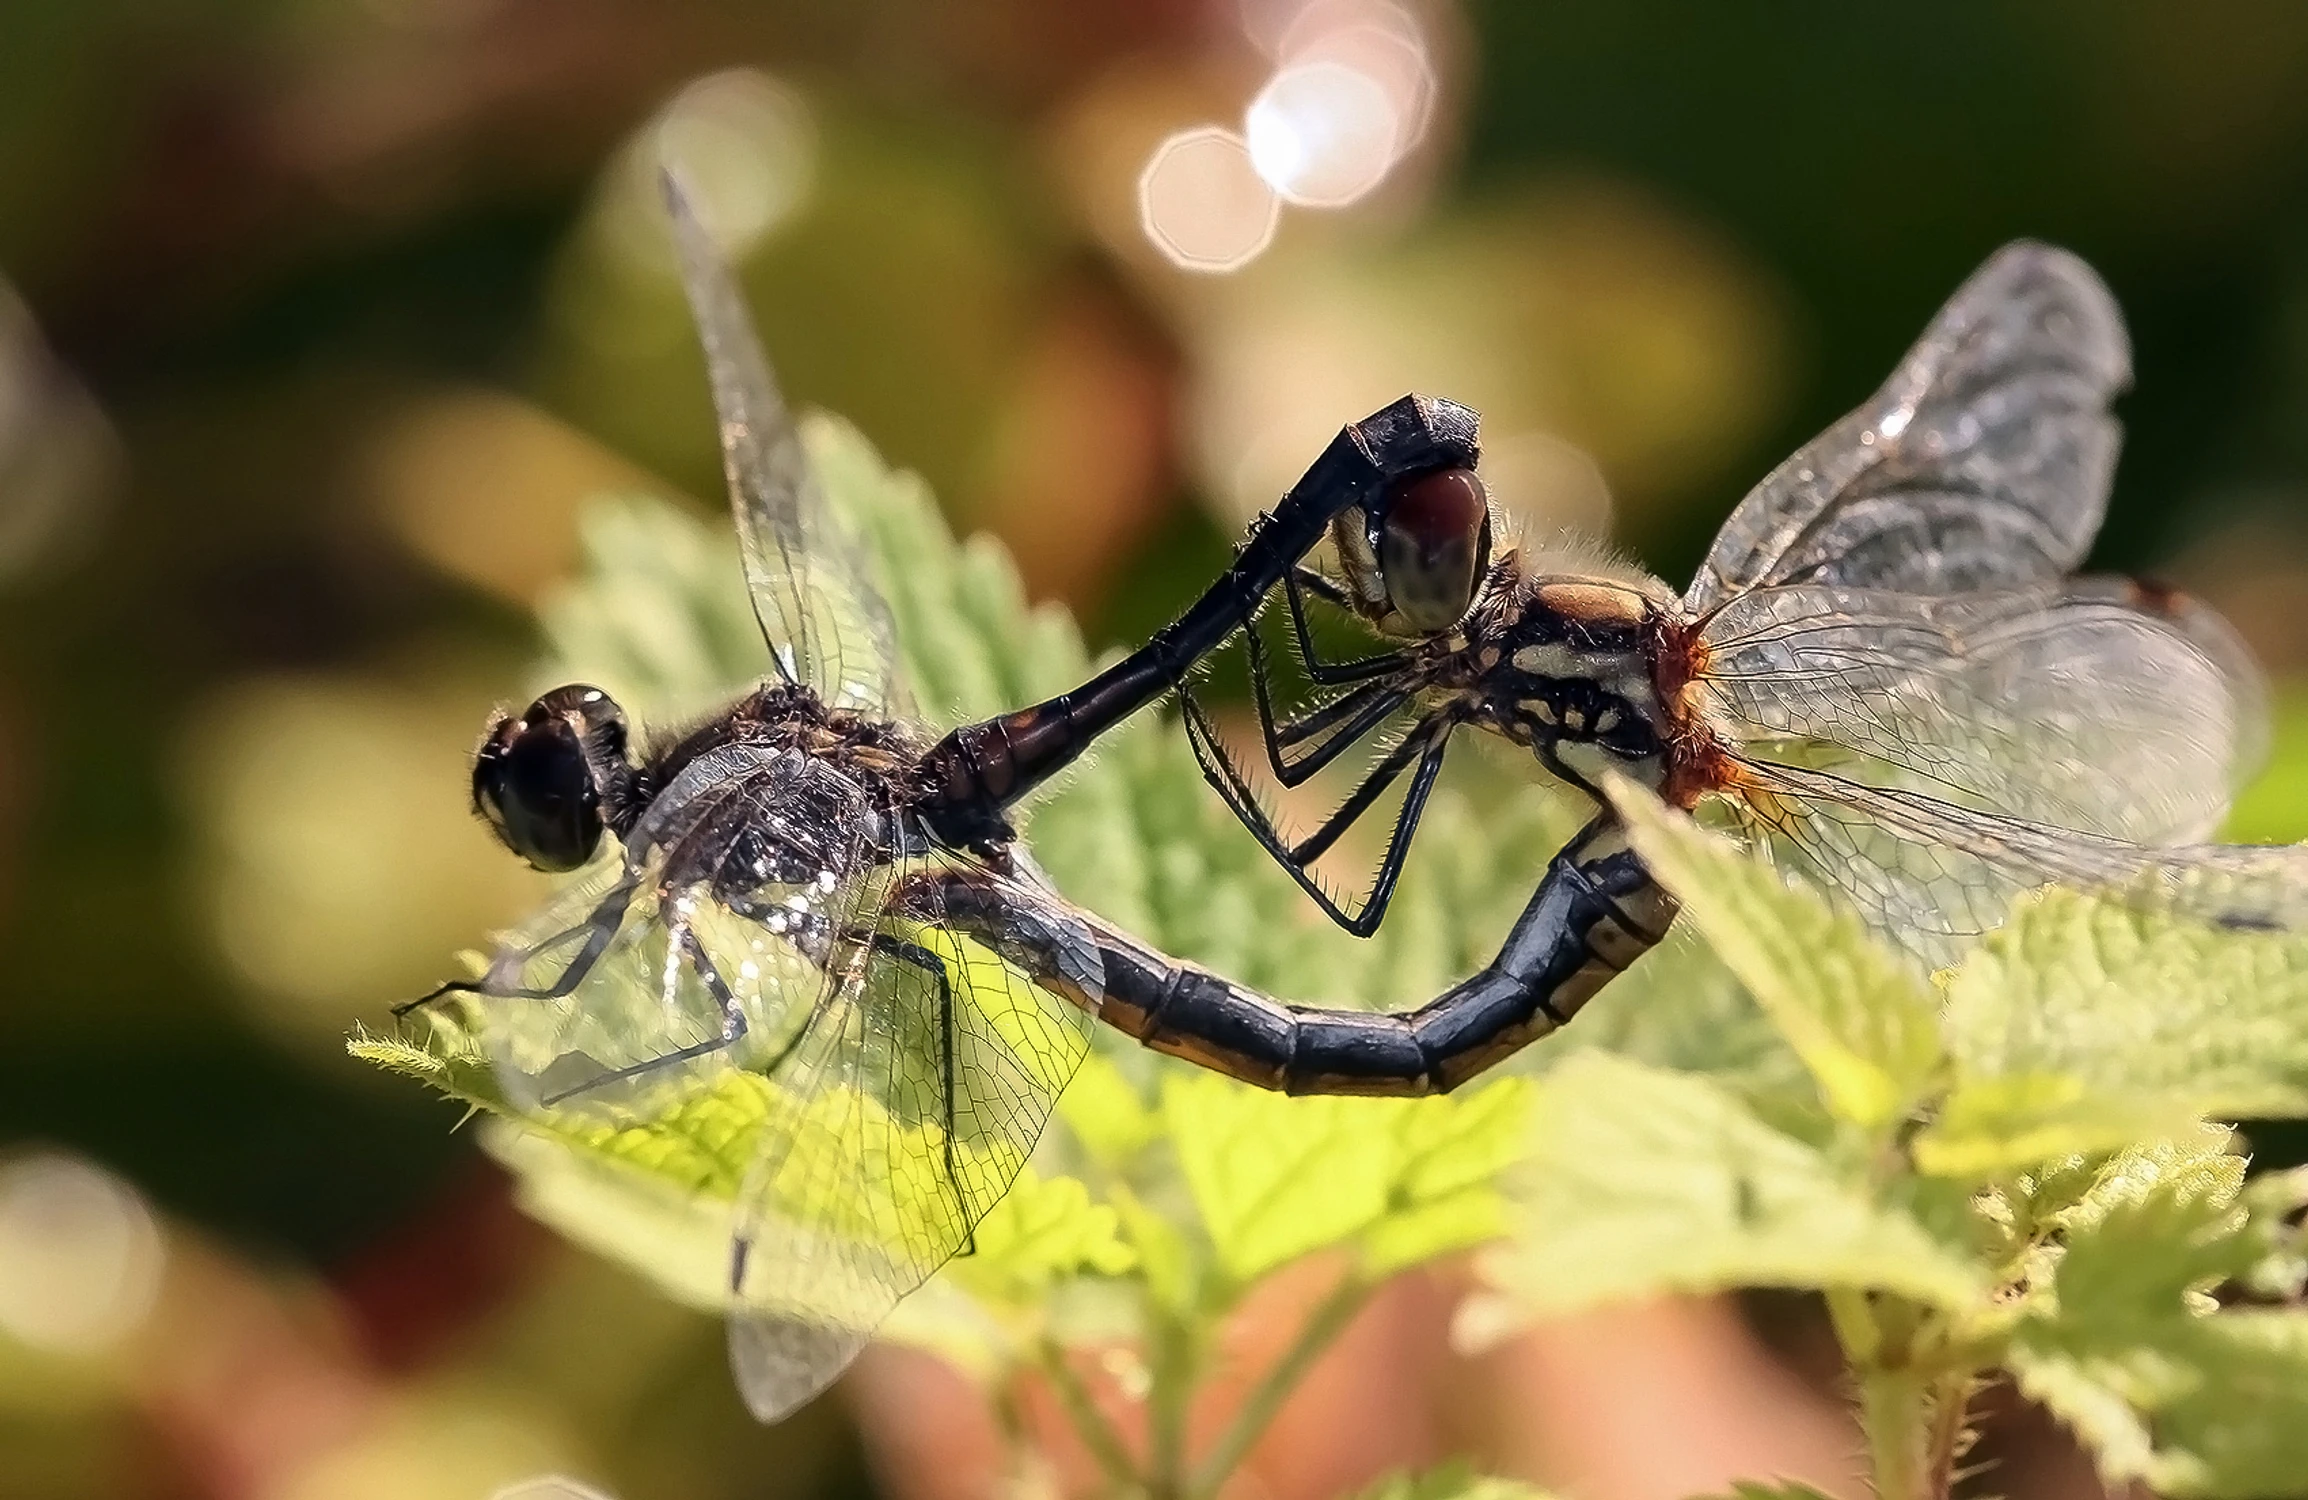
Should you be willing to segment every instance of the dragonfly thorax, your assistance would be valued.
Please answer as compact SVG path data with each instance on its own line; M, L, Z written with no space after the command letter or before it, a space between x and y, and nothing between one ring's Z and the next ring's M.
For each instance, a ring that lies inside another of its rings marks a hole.
M1605 772L1616 771L1655 786L1664 778L1666 720L1653 666L1663 604L1643 590L1611 579L1544 577L1488 592L1481 619L1466 632L1459 655L1469 671L1463 693L1475 705L1476 720L1533 749L1547 769L1590 794L1598 793Z
M901 724L827 706L809 686L772 681L650 755L641 773L653 803L632 838L665 850L665 880L673 884L702 883L724 898L760 888L847 879L853 869L921 852L928 840L912 810L922 754L919 740ZM725 795L731 784L750 789L742 798Z

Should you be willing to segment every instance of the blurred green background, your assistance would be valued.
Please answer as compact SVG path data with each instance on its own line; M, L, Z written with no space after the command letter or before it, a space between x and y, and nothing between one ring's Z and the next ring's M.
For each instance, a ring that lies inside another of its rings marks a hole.
M462 1496L590 1454L638 1497L854 1493L874 1484L835 1408L770 1434L745 1422L719 1368L715 1330L549 1243L439 1106L342 1056L341 1033L438 978L450 954L538 893L464 813L464 759L491 703L526 693L533 601L573 561L576 504L606 488L718 497L711 424L633 139L687 82L670 116L709 160L770 349L796 396L840 410L937 487L958 527L1000 534L1038 595L1070 603L1099 642L1134 642L1201 587L1249 512L1284 486L1337 426L1414 387L1481 407L1496 487L1532 528L1600 531L1678 579L1752 479L1872 389L1942 298L1997 243L2030 234L2078 249L2114 286L2137 345L2126 452L2096 564L2173 578L2226 610L2282 682L2308 682L2308 9L2291 0L2028 0L1913 6L1297 0L660 0L0 0L0 312L0 1496ZM1307 51L1375 67L1396 127L1347 207L1279 206L1237 176L1157 178L1166 136L1242 118L1279 64ZM2283 689L2279 765L2239 811L2240 837L2308 838L2308 703ZM61 1244L117 1294L81 1309L52 1298ZM1182 268L1160 248L1198 235L1248 247L1223 275Z

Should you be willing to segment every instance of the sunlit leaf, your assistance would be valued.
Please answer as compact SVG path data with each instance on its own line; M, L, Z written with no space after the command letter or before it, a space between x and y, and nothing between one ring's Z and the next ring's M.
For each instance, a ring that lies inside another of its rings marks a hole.
M1931 1174L1982 1181L2012 1175L2042 1162L2108 1151L2144 1136L2177 1135L2192 1129L2196 1114L2165 1099L2094 1091L2081 1080L2054 1072L1961 1080L1948 1095L1930 1124L1911 1145L1918 1167Z
M482 1133L486 1146L513 1176L515 1202L525 1212L575 1244L635 1270L671 1299L696 1309L718 1313L728 1310L733 1206L729 1198L691 1192L643 1167L493 1120Z
M1319 1249L1352 1245L1365 1249L1367 1270L1386 1272L1490 1238L1501 1223L1492 1181L1520 1151L1529 1086L1511 1078L1461 1095L1419 1100L1292 1098L1252 1090L1213 1075L1175 1074L1165 1079L1163 1108L1167 1131L1221 1268L1242 1283Z
M1941 1059L1936 1005L1921 977L1868 933L1855 915L1832 907L1821 894L1798 886L1669 809L1645 789L1620 779L1610 787L1615 804L1628 821L1632 843L1654 874L1682 903L1684 913L1748 989L1815 1075L1826 1103L1839 1117L1871 1129L1890 1125L1927 1090Z
M1201 1281L1197 1255L1179 1226L1141 1201L1126 1188L1118 1187L1109 1195L1125 1237L1134 1254L1137 1271L1155 1305L1170 1314L1181 1316L1191 1311L1200 1299Z
M733 534L710 532L692 517L654 498L605 495L590 500L578 516L584 565L580 574L551 591L538 609L553 659L535 675L537 688L577 679L599 684L642 722L677 720L718 707L733 687L755 681L770 670L768 652L748 599Z
M438 1028L422 1043L400 1036L379 1035L358 1027L346 1045L350 1056L408 1077L477 1108L502 1109L503 1099L494 1074L481 1051L460 1033Z
M2308 840L2308 687L2294 681L2278 692L2273 706L2274 733L2267 764L2260 776L2237 797L2222 838L2243 843L2290 843Z
M1975 1078L2056 1074L2077 1080L2097 1094L2227 1119L2308 1114L2308 935L2218 931L2068 892L2050 891L2022 902L2010 922L1970 955L1948 981L1946 1012L1951 1049L1963 1074Z
M1164 1079L1163 1106L1166 1128L1221 1266L1237 1281L1248 1282L1313 1251L1346 1241L1376 1221L1386 1210L1386 1182L1397 1154L1388 1119L1390 1102L1337 1098L1290 1099L1250 1089L1219 1077L1178 1074Z
M1122 1235L1118 1212L1109 1205L1093 1202L1085 1185L1069 1177L1043 1178L1028 1168L974 1230L972 1253L954 1262L949 1273L954 1281L985 1301L1023 1304L1061 1278L1084 1274L1118 1276L1131 1268L1137 1256Z
M1122 1171L1141 1153L1161 1138L1162 1120L1157 1108L1149 1103L1136 1082L1108 1056L1095 1051L1084 1060L1058 1104L1058 1115L1073 1136L1096 1161L1111 1170Z
M1848 1287L1895 1291L1923 1303L1960 1310L1974 1305L1985 1292L1984 1272L1867 1184L1863 1172L1765 1124L1735 1095L1715 1082L1588 1053L1567 1061L1543 1081L1532 1117L1533 1152L1512 1178L1511 1238L1483 1258L1487 1280L1534 1313L1559 1313L1665 1293L1751 1286Z
M1814 1081L1798 1055L1711 947L1687 924L1677 924L1662 943L1589 1002L1574 1025L1544 1040L1534 1051L1541 1068L1584 1051L1606 1051L1672 1071L1703 1074L1743 1096L1772 1124L1811 1139L1823 1138L1834 1128Z
M2118 1153L2064 1223L2067 1243L2054 1271L2052 1297L2036 1303L2014 1332L2009 1362L2023 1389L2061 1416L2091 1448L2110 1482L2141 1480L2165 1494L2243 1497L2293 1493L2308 1467L2308 1313L2295 1308L2219 1310L2205 1291L2251 1270L2267 1238L2253 1232L2239 1196L2243 1162L2209 1144L2173 1142Z

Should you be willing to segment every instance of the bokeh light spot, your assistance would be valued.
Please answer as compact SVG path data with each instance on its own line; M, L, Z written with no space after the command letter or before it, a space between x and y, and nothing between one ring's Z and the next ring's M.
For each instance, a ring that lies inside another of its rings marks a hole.
M1398 160L1425 137L1433 117L1439 85L1430 45L1415 21L1395 6L1362 6L1359 19L1342 19L1337 25L1291 38L1286 60L1295 66L1332 61L1369 78L1387 94L1398 127L1394 153Z
M135 1329L153 1307L164 1256L160 1231L139 1195L125 1183L87 1161L59 1154L43 1153L0 1164L0 1330L25 1345L59 1354L98 1355Z
M654 129L641 131L625 154L609 225L621 249L640 265L670 267L671 250L664 231L660 170L666 164L676 167L690 185L701 221L726 256L739 260L788 222L809 200L815 185L819 146L817 127L806 102L790 87L770 75L754 69L733 69L702 76L682 89L658 114Z
M1148 239L1179 268L1203 273L1228 273L1249 264L1273 242L1281 200L1253 164L1249 147L1240 135L1217 126L1204 126L1172 134L1153 150L1138 183L1141 221Z
M489 1500L614 1500L608 1493L562 1475L546 1475L521 1480L495 1491Z
M1395 101L1381 82L1344 62L1326 60L1293 64L1278 71L1247 107L1245 122L1248 150L1258 175L1287 201L1308 207L1342 207L1363 197L1379 185L1398 158L1403 132Z

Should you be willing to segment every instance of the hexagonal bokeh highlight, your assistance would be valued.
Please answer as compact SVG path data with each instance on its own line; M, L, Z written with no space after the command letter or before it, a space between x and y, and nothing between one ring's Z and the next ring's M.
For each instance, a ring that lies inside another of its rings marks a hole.
M1272 243L1279 217L1281 198L1254 165L1248 143L1234 132L1212 124L1174 133L1153 149L1138 181L1141 224L1149 241L1181 270L1222 275L1251 263Z

